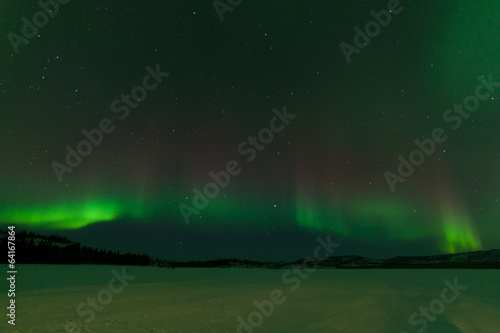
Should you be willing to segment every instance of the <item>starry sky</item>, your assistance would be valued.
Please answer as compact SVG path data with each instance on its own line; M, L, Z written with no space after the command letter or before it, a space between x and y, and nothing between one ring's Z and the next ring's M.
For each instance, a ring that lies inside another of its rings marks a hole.
M69 1L43 9L35 0L0 3L0 146L0 225L67 236L86 245L146 253L165 259L185 260L230 257L270 260L289 260L311 255L318 236L330 235L341 246L336 253L379 257L449 253L500 248L500 116L500 44L500 5L494 0L475 2L465 0L422 2L406 0L392 1L250 1L195 1ZM418 164L403 177L400 157ZM415 140L426 145L428 154L412 152L419 149ZM473 112L457 109L467 100ZM442 130L433 139L434 129Z

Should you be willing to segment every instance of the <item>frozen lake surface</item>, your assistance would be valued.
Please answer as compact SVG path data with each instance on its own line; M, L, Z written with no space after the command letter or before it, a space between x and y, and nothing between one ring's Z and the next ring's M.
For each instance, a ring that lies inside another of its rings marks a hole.
M1 332L39 333L64 332L66 324L69 332L148 332L239 332L266 332L370 332L489 333L500 332L500 272L496 270L354 270L325 269L308 272L287 270L242 269L175 269L129 266L102 266L18 265L16 288L16 326L7 325L5 301L3 318L0 328ZM6 282L2 279L2 290L8 290ZM408 320L413 315L413 326Z

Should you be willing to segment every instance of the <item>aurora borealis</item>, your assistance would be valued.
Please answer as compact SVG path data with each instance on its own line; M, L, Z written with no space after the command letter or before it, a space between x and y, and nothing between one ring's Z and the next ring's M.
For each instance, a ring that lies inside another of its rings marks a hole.
M221 20L209 1L151 1L145 4L122 0L107 3L68 1L16 54L6 34L21 30L24 16L30 19L41 8L33 0L1 4L0 81L1 125L0 224L65 235L84 244L128 251L143 251L162 258L191 259L230 257L278 260L308 256L316 236L329 234L342 246L337 253L381 257L486 250L500 247L500 121L500 90L495 92L455 130L443 120L443 112L473 92L481 75L500 82L499 48L500 5L492 0L473 3L465 0L428 3L400 1L405 7L360 54L354 54L348 64L338 44L352 41L355 29L374 19L369 12L387 8L387 1L243 2ZM399 154L406 157L415 148L414 139L425 139L439 126L449 137L392 193L383 172L397 170ZM228 161L237 160L243 170L186 225L178 204L192 205L194 187L201 189L211 180L209 173L224 170ZM59 183L51 163L65 160L67 144L73 148L106 117L116 127ZM131 107L125 120L111 108L113 101L142 82L148 65L171 73L135 107ZM274 109L284 109L297 116L248 162L238 151L239 144L269 126Z

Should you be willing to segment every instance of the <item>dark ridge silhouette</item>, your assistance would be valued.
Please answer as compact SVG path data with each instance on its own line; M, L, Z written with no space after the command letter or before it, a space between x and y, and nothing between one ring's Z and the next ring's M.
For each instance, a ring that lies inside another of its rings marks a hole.
M55 235L51 235L47 236L25 231L18 231L15 236L15 258L16 264L92 264L115 265L141 265L146 266L151 264L152 260L147 254L131 254L130 253L120 254L119 251L109 251L83 246L75 242L71 242L68 238ZM0 245L5 248L8 241L6 237L0 237ZM0 263L7 263L7 256L1 256ZM0 230L0 236L8 233L4 230Z
M133 265L175 268L254 268L281 269L298 267L311 268L315 265L310 259L302 259L291 262L266 262L236 258L198 261L186 261L164 260L144 254L134 254L128 253L122 254L118 251L109 251L83 246L64 237L53 234L48 236L37 234L33 232L20 231L16 233L16 252L15 259L17 264L82 264L115 265ZM329 257L324 260L317 262L317 268L357 269L368 269L372 268L385 269L433 268L438 269L457 268L466 269L500 269L500 250L491 250L462 253L412 257L402 256L386 259L372 259L356 255L336 256ZM7 248L7 231L0 229L0 247ZM7 263L8 258L2 255L0 263Z

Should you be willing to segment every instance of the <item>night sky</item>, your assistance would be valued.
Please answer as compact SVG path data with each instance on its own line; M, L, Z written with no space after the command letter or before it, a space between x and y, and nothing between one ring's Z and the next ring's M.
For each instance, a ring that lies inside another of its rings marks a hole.
M0 4L0 148L0 224L47 233L59 233L85 245L147 253L165 259L185 260L229 257L276 260L294 259L312 255L317 237L328 235L341 246L336 253L381 257L487 250L500 247L500 82L500 6L497 1L387 1L231 1L235 6L219 1L218 13L211 1L70 1L45 15L38 15L39 31L20 31L43 8L35 1L25 0ZM372 24L367 38L357 34L377 15L385 27ZM413 172L398 157L418 163ZM391 16L374 14L391 8ZM209 173L220 175L217 186ZM86 132L96 144L80 142L87 139ZM415 139L424 147L421 154Z

